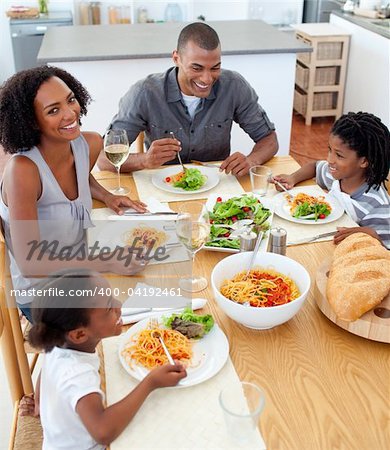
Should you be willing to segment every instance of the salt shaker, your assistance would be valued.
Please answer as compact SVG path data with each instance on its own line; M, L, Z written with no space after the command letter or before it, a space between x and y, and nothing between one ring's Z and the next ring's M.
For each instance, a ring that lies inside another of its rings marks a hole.
M257 236L251 229L247 229L239 236L240 242L240 252L242 252L253 251L256 243Z
M279 227L275 228L270 229L270 252L279 254L284 255L286 255L286 253L287 233L285 229Z

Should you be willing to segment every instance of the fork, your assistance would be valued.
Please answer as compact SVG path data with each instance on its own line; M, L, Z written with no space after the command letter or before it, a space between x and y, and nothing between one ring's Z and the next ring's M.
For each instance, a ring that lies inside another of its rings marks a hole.
M284 185L271 176L269 177L269 181L274 183L278 185L283 191L287 193L290 198L292 197L292 195L284 186Z
M181 165L184 173L187 170L183 163L181 159L180 152L178 152L177 155L179 162ZM172 139L176 139L176 138L173 132L169 132L169 136L170 135Z
M168 360L171 365L175 365L175 363L169 351L166 346L160 331L156 330L153 330L151 334L152 337L158 339L160 342L166 355ZM149 328L151 329L158 328L159 324L158 325L158 320L155 318L151 318L149 321Z

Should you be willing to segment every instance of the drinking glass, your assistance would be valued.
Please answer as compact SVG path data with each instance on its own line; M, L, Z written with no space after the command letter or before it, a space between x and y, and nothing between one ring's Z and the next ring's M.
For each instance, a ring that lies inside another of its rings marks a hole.
M233 441L242 444L256 441L257 427L258 421L265 404L265 396L263 390L253 383L245 382L224 386L219 396L219 402L223 411L226 425L229 435ZM248 445L248 449L253 447Z
M261 196L265 196L267 192L270 177L271 177L272 173L269 167L258 165L250 168L250 173L251 189L254 194Z
M192 271L194 267L195 254L200 250L208 239L210 230L209 214L204 204L197 202L189 202L181 207L179 210L176 222L176 233L180 241L186 248L192 261ZM207 278L193 276L188 278L181 278L179 282L180 288L188 292L197 292L206 288L208 284Z
M128 189L121 187L120 176L120 169L121 165L125 162L129 154L130 149L127 135L126 130L120 129L111 129L107 131L104 140L104 151L106 156L110 163L114 165L117 171L118 181L118 186L116 189L109 191L118 195L123 195L128 193L130 191Z

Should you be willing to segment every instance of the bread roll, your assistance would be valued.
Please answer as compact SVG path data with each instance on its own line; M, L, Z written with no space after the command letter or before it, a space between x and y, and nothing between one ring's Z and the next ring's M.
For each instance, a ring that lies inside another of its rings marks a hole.
M327 286L327 298L337 317L346 321L355 321L365 313L379 304L390 293L390 252L383 247L378 240L364 233L356 233L349 236L338 245L334 253Z

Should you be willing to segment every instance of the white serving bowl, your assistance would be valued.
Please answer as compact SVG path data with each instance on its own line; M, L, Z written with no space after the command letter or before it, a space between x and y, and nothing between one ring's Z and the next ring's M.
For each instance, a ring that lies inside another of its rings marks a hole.
M213 292L218 304L228 317L249 328L258 329L268 329L284 323L293 317L299 310L303 304L308 294L310 287L310 277L307 271L302 265L290 258L277 254L265 252L259 252L256 257L253 268L257 266L267 269L274 270L292 279L296 284L301 294L298 298L289 303L282 305L270 307L257 307L245 306L230 300L221 294L219 288L225 280L233 278L236 274L248 268L253 252L245 252L231 255L218 262L214 268L211 275L211 281Z

